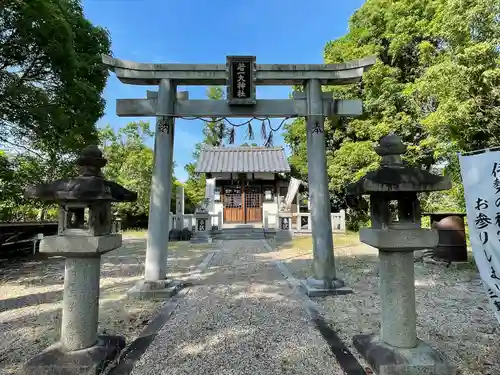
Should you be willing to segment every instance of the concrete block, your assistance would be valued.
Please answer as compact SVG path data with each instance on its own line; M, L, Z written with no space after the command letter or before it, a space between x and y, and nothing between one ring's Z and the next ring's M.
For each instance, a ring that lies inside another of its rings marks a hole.
M323 280L317 280L310 277L301 281L301 287L304 291L307 296L312 297L321 297L331 295L344 295L353 293L353 289L345 286L344 282L341 280L335 280L330 284L325 283Z
M94 236L73 236L61 235L44 237L40 244L40 253L53 254L68 257L82 257L93 256L105 253L120 247L122 243L122 234L108 234L110 235Z
M93 375L102 373L109 363L116 359L125 346L125 338L118 336L100 336L96 345L82 350L67 352L63 351L61 343L56 343L41 353L29 360L24 366L23 371L23 375Z
M178 293L178 291L183 287L182 282L174 280L149 281L142 280L139 282L126 292L129 297L140 299L165 299L169 298Z
M377 334L361 334L353 337L353 344L358 351L378 375L456 375L456 368L448 363L447 359L440 353L421 340L417 340L417 346L413 348L399 348L388 345L382 342Z
M360 230L360 240L361 242L384 251L396 251L400 252L405 251L411 251L423 249L432 248L438 243L438 234L436 230L428 229L378 229L364 228Z

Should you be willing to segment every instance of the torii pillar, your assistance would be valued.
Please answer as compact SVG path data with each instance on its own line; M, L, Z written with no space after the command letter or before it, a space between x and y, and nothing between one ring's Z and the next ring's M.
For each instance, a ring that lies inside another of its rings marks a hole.
M331 220L331 207L329 195L324 128L324 113L322 96L321 83L320 79L311 79L306 81L305 88L307 103L307 115L306 119L308 176L309 194L312 232L313 258L313 272L314 276L302 281L302 286L310 297L322 296L332 294L345 294L352 293L352 289L345 287L344 282L336 276L332 227Z

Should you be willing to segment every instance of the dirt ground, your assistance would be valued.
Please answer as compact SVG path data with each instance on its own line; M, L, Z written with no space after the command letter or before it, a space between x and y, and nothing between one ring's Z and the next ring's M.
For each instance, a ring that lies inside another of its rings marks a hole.
M479 274L470 254L470 264L446 267L440 264L415 263L415 281L417 308L417 333L418 337L445 354L463 375L500 375L500 332L499 325L489 305L486 294L481 285ZM379 276L378 271L378 253L376 249L359 243L355 234L334 235L336 266L338 277L344 280L346 285L354 289L354 293L350 295L316 299L327 315L333 326L361 363L367 365L352 345L352 336L356 334L375 332L379 331L380 313L380 301L378 293ZM311 275L311 238L296 238L291 241L277 243L277 251L267 256L283 261L299 280Z
M0 375L15 374L24 362L58 340L60 332L61 304L64 279L64 259L57 257L48 258L38 254L34 259L0 264L0 338ZM135 338L164 303L160 301L134 300L126 297L126 291L142 278L144 270L145 247L146 243L144 238L124 238L124 246L103 256L101 262L101 292L99 316L99 333L124 335L128 343ZM212 249L213 245L193 245L188 242L172 242L169 247L168 269L170 277L177 279L186 279L194 268L201 263L205 255Z

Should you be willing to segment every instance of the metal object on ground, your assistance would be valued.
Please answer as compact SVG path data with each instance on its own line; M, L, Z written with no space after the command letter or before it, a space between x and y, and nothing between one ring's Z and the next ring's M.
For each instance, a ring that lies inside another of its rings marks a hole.
M430 218L432 228L437 230L439 235L439 243L433 250L433 257L437 260L444 260L450 262L467 262L468 260L464 218L467 214L463 213L426 213Z

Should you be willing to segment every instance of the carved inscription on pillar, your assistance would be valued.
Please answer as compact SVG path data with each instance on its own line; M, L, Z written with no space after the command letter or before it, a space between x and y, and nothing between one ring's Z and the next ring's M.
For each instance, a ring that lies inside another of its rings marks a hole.
M320 122L316 121L311 132L313 133L311 134L323 134L324 132L323 128L322 127Z
M169 134L170 130L170 126L169 122L167 118L162 118L158 120L158 128L160 132L167 134Z

